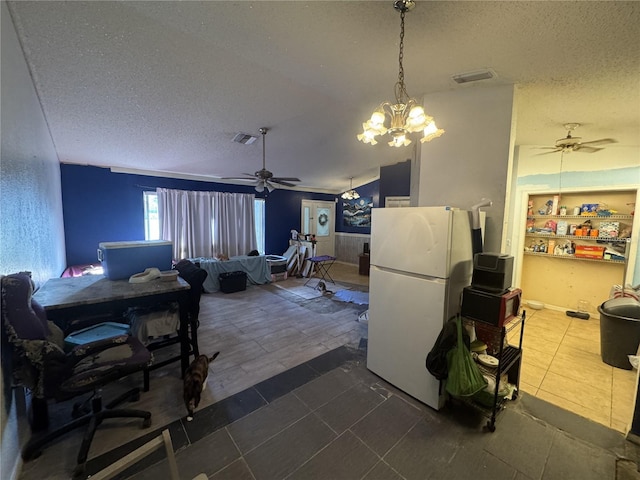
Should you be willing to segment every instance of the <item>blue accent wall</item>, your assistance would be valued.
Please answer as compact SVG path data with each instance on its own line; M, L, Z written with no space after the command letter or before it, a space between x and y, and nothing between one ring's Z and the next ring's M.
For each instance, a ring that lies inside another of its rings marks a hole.
M248 186L111 172L109 168L65 164L61 164L62 199L66 245L67 266L97 262L97 250L99 242L144 240L144 217L143 190L154 191L157 187L196 191L219 191L237 193L256 193L252 186ZM277 189L270 193L256 194L256 198L265 198L265 253L281 254L287 249L291 229L300 229L301 199L333 201L335 195Z
M343 223L343 204L345 201L339 196L337 196L336 213L336 232L370 234L372 228L368 227L363 227L345 226ZM361 186L355 189L361 197L372 197L374 207L379 207L379 190L380 180L376 180Z
M409 160L392 165L380 167L380 186L379 186L381 206L384 206L386 197L393 196L410 196L411 174L411 160Z

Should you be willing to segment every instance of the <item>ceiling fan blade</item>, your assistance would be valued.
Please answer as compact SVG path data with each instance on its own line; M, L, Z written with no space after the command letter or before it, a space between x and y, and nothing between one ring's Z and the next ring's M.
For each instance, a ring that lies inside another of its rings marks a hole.
M553 153L561 152L562 150L562 148L550 147L542 147L540 148L551 149L551 148L554 149L546 152L542 152L535 155L545 155Z
M280 178L271 178L269 181L273 183L290 187L293 187L297 185L295 185L284 180Z
M272 177L271 180L287 181L291 182L292 181L298 182L302 181L299 178L295 177Z
M573 150L588 153L594 153L598 151L603 150L603 148L598 148L590 146L584 145L586 144L582 144L578 146Z
M593 146L596 145L604 145L618 142L614 139L608 138L602 138L604 139L592 140L594 141L581 142L580 145L581 147L585 145Z

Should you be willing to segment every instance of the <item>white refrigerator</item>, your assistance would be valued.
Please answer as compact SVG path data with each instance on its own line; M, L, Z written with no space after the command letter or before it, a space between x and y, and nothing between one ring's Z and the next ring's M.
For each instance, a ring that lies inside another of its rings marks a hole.
M473 265L471 212L443 206L438 207L380 208L372 209L367 368L393 385L434 409L440 409L444 403L444 389L440 390L440 382L427 371L425 360L445 322L459 311L462 289L470 284Z

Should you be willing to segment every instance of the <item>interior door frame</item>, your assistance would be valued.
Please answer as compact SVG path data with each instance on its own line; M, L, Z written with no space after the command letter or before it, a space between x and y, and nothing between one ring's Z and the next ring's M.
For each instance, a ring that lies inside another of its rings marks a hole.
M335 256L335 230L336 208L335 202L327 201L309 200L303 199L301 202L301 213L300 222L301 228L300 230L302 234L312 234L317 235L315 218L317 210L317 208L328 208L331 212L331 218L329 222L329 234L326 241L320 245L321 241L319 240L317 246L316 244L317 255L328 255ZM310 228L308 232L304 231L305 221L305 208L309 208L310 214L309 222Z

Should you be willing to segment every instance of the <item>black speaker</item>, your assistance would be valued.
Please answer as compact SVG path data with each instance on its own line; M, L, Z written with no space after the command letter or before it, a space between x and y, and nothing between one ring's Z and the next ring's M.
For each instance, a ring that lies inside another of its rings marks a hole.
M513 257L505 254L497 253L477 253L474 257L474 266L472 278L472 287L476 289L492 293L500 293L504 292L510 288L512 283Z

